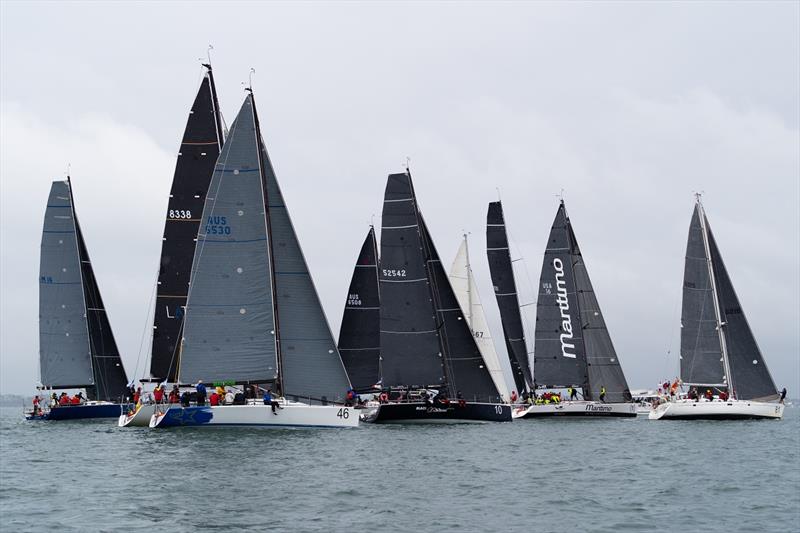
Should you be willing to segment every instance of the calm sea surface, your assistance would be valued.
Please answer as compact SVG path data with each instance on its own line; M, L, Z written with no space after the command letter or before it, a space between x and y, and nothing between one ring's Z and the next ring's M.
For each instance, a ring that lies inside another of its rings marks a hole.
M24 422L20 408L0 408L0 529L4 531L185 531L189 530L366 531L800 531L800 408L787 407L783 421L695 422L636 419L601 420L540 420L452 426L369 426L351 430L294 430L185 428L176 430L120 429L113 420L76 422Z

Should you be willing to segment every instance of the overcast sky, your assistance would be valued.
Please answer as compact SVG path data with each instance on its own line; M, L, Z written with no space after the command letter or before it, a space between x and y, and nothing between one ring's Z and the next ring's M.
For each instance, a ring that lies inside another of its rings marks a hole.
M262 130L310 268L336 336L353 265L373 214L378 225L387 173L401 171L409 156L420 204L444 262L450 264L464 231L470 231L473 266L497 341L502 335L485 257L485 211L500 189L518 263L523 303L533 301L546 240L562 189L599 301L631 387L651 387L659 379L677 374L683 258L695 191L705 191L704 205L733 282L777 385L800 391L800 3L441 3L69 3L0 3L0 200L1 292L0 392L31 393L38 378L38 259L43 215L51 180L63 178L70 164L78 215L129 377L143 374L152 328L147 314L156 276L165 209L180 140L201 73L199 61L210 44L222 110L230 124L244 97L241 84L252 66Z

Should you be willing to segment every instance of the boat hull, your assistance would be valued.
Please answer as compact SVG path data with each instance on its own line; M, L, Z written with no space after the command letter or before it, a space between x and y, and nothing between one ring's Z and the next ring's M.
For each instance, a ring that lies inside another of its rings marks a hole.
M488 421L504 422L512 420L511 411L511 406L506 404L478 403L467 402L464 406L459 406L457 402L452 402L446 407L436 405L428 406L422 402L411 402L409 403L392 403L382 404L364 415L364 420L373 423L450 423Z
M536 404L528 406L522 406L515 409L513 414L514 418L532 418L557 416L580 417L637 417L637 406L633 403L610 403L578 401L574 402L566 401L567 402L544 404Z
M156 413L156 404L146 404L140 406L131 416L126 413L119 416L118 423L118 427L149 427L151 417ZM162 411L169 407L177 406L179 404L161 405Z
M326 427L333 428L358 427L359 419L357 411L351 407L333 406L320 406L295 403L285 403L274 415L270 406L261 404L216 406L194 406L190 407L172 406L162 412L156 412L150 419L149 426L156 428L199 426L252 426L285 427Z
M91 403L80 405L58 406L52 408L47 412L40 416L26 415L26 420L71 420L101 418L116 418L132 406L129 404L122 404L106 402Z
M652 410L649 415L649 420L668 420L717 419L721 420L750 419L782 419L785 405L779 403L742 400L732 400L724 401L720 400L708 401L678 400L662 403Z

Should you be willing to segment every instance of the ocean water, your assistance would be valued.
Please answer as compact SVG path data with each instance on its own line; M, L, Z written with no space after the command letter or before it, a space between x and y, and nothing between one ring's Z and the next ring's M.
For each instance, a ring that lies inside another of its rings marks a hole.
M20 408L0 408L0 531L265 531L509 531L800 531L800 409L788 407L783 421L651 421L640 419L594 419L526 420L509 423L412 426L365 426L350 430L279 430L239 428L119 429L115 421L25 422Z

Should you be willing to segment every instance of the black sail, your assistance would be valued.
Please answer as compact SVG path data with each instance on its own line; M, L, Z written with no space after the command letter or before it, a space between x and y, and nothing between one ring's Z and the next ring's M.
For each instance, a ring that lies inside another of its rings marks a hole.
M682 380L688 384L725 385L723 358L715 311L714 290L709 268L709 259L706 249L701 208L697 203L691 221L688 236L684 270L681 324L681 354L680 367Z
M383 386L440 386L445 382L444 367L437 331L438 326L430 288L414 192L408 173L388 175L382 214L379 284L380 288L380 342Z
M426 256L430 283L437 320L437 328L443 356L446 366L446 378L448 386L448 393L452 398L460 391L466 399L495 402L499 401L499 393L493 381L450 283L432 239L421 214L418 215L423 247Z
M507 350L517 391L522 391L533 386L533 379L531 374L519 304L503 213L502 205L500 201L489 203L487 215L487 254L492 282L500 313Z
M87 397L96 400L119 401L126 395L128 381L103 302L78 220L74 210L74 199L72 200L73 214L77 237L86 310L86 315L94 379L94 387L87 387ZM70 185L70 195L72 195L72 190Z
M537 387L555 388L573 386L582 388L585 395L590 388L578 295L575 279L573 254L576 248L563 201L559 208L552 226L544 256L538 292L534 350L534 374Z
M736 398L766 401L772 401L779 398L779 394L755 339L735 291L706 218L706 226L721 316L732 380L733 391Z
M190 273L201 216L210 182L223 140L222 125L212 71L208 66L208 71L201 84L188 117L175 169L165 220L157 288L150 373L155 378L174 381L177 368L177 348L179 344L190 278Z
M605 322L582 255L575 237L572 225L567 216L569 236L572 247L573 271L577 292L580 321L587 365L589 390L584 392L586 399L598 399L602 388L606 389L606 402L631 402L631 394Z
M358 257L348 291L338 342L338 348L353 387L357 392L369 392L380 379L380 303L378 285L378 256L374 228L370 227Z

